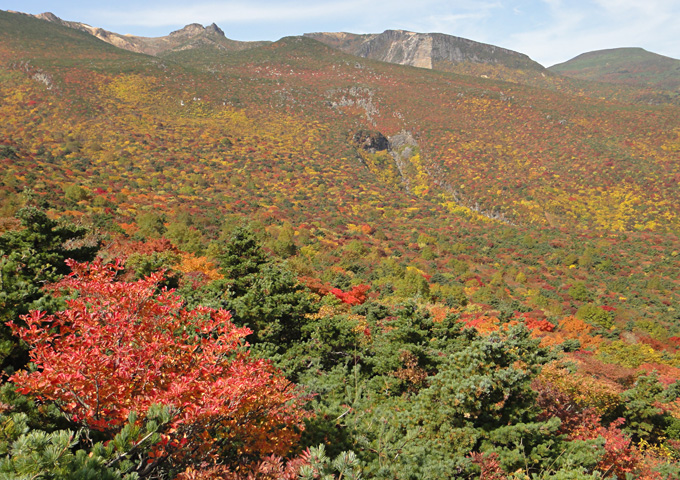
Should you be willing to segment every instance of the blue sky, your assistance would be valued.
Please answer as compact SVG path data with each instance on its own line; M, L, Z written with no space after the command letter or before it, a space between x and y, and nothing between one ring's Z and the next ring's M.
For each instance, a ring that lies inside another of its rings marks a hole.
M0 9L20 11L33 14L49 11L66 20L78 21L119 33L147 36L162 36L189 23L216 24L224 30L227 37L237 40L276 40L284 36L320 31L343 31L357 33L378 33L388 29L403 29L421 32L440 32L500 46L524 53L545 66L565 61L587 51L620 47L641 47L653 52L680 59L680 0L518 0L514 1L426 0L197 0L190 4L188 0L119 0L112 2L73 0L0 0Z

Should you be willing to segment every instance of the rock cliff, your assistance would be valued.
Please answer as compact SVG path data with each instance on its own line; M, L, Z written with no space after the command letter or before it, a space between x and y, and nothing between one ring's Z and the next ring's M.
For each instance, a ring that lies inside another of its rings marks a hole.
M418 33L401 30L388 30L380 34L357 35L349 33L331 33L321 32L304 34L307 36L354 55L392 63L432 69L441 64L453 65L468 62L479 64L497 65L515 69L523 69L540 71L545 70L542 66L523 54L496 46L477 42L467 39L439 33Z

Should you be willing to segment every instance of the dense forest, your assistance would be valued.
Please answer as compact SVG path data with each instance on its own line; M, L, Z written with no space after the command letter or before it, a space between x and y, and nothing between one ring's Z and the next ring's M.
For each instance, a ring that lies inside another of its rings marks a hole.
M389 64L345 54L310 38L292 37L228 53L210 45L152 56L121 50L83 32L24 15L0 11L0 340L0 478L15 479L483 479L672 479L680 477L680 109L671 91L593 82L509 68L462 65L448 72Z

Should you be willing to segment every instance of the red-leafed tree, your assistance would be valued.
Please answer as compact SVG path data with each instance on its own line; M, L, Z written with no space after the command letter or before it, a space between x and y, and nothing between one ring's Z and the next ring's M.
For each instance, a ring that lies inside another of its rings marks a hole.
M370 287L369 285L361 284L351 288L349 291L345 292L338 288L334 288L330 290L330 293L337 297L341 302L351 305L358 305L363 304L366 300L367 296L366 295Z
M579 440L586 440L600 438L604 438L604 454L598 462L598 469L605 472L605 476L610 473L616 475L616 478L626 478L626 474L635 474L639 470L643 459L641 453L633 444L629 436L622 431L620 427L625 423L623 418L617 419L608 426L603 426L598 415L591 412L590 418L584 418L587 422L577 427L571 438Z
M157 289L163 275L156 273L136 282L114 281L121 264L71 262L72 274L54 285L55 291L75 293L77 298L67 301L67 308L53 316L35 311L24 317L26 327L11 324L12 330L32 347L31 358L38 370L18 372L11 379L23 393L36 395L55 402L74 422L111 434L121 429L131 411L140 412L140 421L151 404L163 404L176 414L163 439L161 451L154 454L172 460L200 457L202 461L219 456L222 462L241 463L271 454L286 455L299 436L304 415L300 409L302 400L295 388L266 361L249 357L243 338L251 332L233 324L227 311L201 307L190 311L183 308L181 300L170 291Z

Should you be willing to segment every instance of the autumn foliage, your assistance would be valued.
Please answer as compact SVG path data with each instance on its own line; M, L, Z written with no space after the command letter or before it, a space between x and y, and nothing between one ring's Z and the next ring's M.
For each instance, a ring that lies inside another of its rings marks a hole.
M609 473L615 474L617 478L626 478L627 473L632 474L636 472L642 459L639 451L634 447L630 438L619 428L625 423L623 418L619 418L606 427L602 425L600 419L597 415L593 414L590 418L586 418L586 423L581 424L573 434L573 438L583 440L599 438L604 439L604 445L605 453L598 464L598 468L602 471Z
M371 286L363 284L352 287L349 291L345 292L338 288L334 288L330 290L330 293L337 297L341 302L351 305L358 305L363 304L366 300L366 295Z
M69 261L73 273L53 286L56 291L77 294L76 298L67 300L67 308L51 316L37 310L24 317L25 327L12 323L12 330L31 346L31 358L38 370L17 372L11 379L22 393L32 393L44 399L54 401L73 421L100 431L115 432L123 425L132 410L143 415L153 403L173 408L174 420L164 440L166 452L188 451L205 459L218 454L232 458L258 458L272 454L285 455L298 438L303 416L300 411L301 399L293 386L278 373L266 360L250 358L243 338L251 332L246 328L238 328L230 320L230 312L200 307L190 311L183 309L181 299L166 289L157 292L157 286L162 276L159 272L137 282L116 282L115 277L121 266L97 261L90 264Z
M4 322L29 345L34 369L14 374L0 397L0 412L18 416L16 388L47 411L55 404L90 442L45 444L55 422L29 418L37 450L85 453L94 463L98 439L113 445L134 411L138 430L168 416L150 453L134 445L135 467L160 456L171 461L164 479L183 471L181 479L296 477L289 455L322 442L335 454L350 444L369 473L377 478L520 478L519 466L538 479L565 465L564 478L657 478L643 473L652 459L680 479L680 316L680 188L680 121L677 98L650 104L646 93L617 86L571 83L555 75L541 76L539 88L517 69L516 83L496 82L487 65L464 66L470 76L408 68L343 55L303 36L224 55L209 48L174 52L168 62L119 50L85 34L24 15L0 12L0 233L0 318L0 360L14 372L27 366L28 349L7 350L2 341L18 346ZM550 348L563 363L546 364L535 377L519 370L544 364L544 352L513 364L512 334L518 323L529 332L520 344ZM67 272L63 260L81 248L92 249L104 240L101 256L121 263L69 264L75 272L52 287L56 300L41 289ZM18 193L27 187L36 206L49 205L43 223L8 220L22 204ZM0 415L0 452L10 451L23 432L8 415ZM303 399L284 375L318 395L308 409L318 414L301 439ZM366 128L385 138L390 149L372 152L348 140ZM660 385L632 403L628 393L642 373L658 372ZM18 442L12 461L20 467L37 464L31 444ZM501 380L508 395L481 395ZM451 394L431 393L435 377ZM93 239L60 234L84 231L90 226ZM16 477L39 478L35 472L17 468ZM118 468L113 453L101 464ZM317 468L308 478L328 478ZM452 355L470 356L451 365ZM476 364L475 379L465 373ZM177 293L160 288L176 284Z

